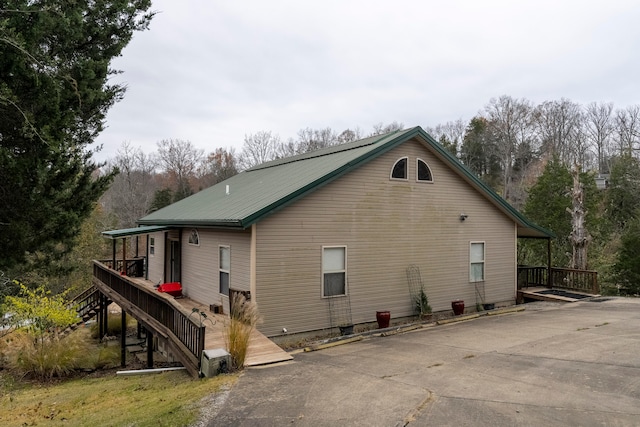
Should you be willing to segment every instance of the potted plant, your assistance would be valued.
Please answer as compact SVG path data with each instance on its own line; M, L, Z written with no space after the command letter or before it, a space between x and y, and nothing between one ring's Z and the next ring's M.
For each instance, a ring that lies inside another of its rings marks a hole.
M432 310L428 302L428 298L423 288L421 288L416 296L415 301L415 308L418 313L419 317L423 320L429 320L432 316Z

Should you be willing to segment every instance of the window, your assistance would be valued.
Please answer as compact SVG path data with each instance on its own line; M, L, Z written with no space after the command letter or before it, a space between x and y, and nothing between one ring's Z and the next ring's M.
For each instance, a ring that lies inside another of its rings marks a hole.
M230 273L230 246L219 246L219 292L225 295L229 295Z
M394 179L399 179L406 180L408 175L407 168L408 162L408 158L404 157L396 161L392 169L391 178Z
M199 235L197 230L196 229L192 229L189 236L188 243L191 245L199 246Z
M150 255L154 255L155 253L155 239L154 237L150 237L149 240L149 253Z
M477 282L484 281L485 279L484 265L485 261L485 251L484 242L470 242L470 282Z
M325 297L339 296L346 295L346 247L323 247L323 257L322 261L323 279L322 296Z
M433 182L432 174L430 169L426 162L420 159L417 159L417 181L422 182Z

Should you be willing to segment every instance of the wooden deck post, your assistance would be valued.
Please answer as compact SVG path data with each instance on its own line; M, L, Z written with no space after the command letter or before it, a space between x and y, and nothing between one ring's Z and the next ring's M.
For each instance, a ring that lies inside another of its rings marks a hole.
M147 368L151 369L152 367L153 369L153 335L149 329L145 328L146 332L147 344Z
M117 262L116 255L117 239L113 239L112 242L112 264L111 268L114 270L117 270L116 263Z
M552 286L553 288L553 282L551 270L552 266L551 249L551 239L549 238L548 237L547 242L548 258L547 263L548 261L547 270L547 286L551 288Z
M122 269L121 273L126 276L127 274L127 270L126 251L126 238L125 236L122 240L123 247L122 248L122 257L123 255L122 264Z
M121 343L120 341L121 347L121 366L122 368L126 367L126 313L123 309L121 312Z

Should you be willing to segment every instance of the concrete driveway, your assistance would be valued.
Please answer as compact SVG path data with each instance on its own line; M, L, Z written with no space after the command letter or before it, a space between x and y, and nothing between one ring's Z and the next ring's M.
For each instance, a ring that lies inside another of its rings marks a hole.
M582 426L601 425L640 426L640 299L600 298L595 300L559 305L544 303L528 304L525 311L495 316L485 316L472 320L422 329L398 335L368 338L362 341L313 352L296 354L293 361L281 365L247 370L229 393L210 426L277 426L290 425L313 426L431 426L522 425L527 426L570 425Z

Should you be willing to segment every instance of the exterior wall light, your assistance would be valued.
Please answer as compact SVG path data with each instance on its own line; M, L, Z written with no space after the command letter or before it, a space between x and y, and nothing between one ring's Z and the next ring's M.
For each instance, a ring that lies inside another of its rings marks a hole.
M467 214L463 213L461 213L459 217L460 221L465 221L468 216Z

